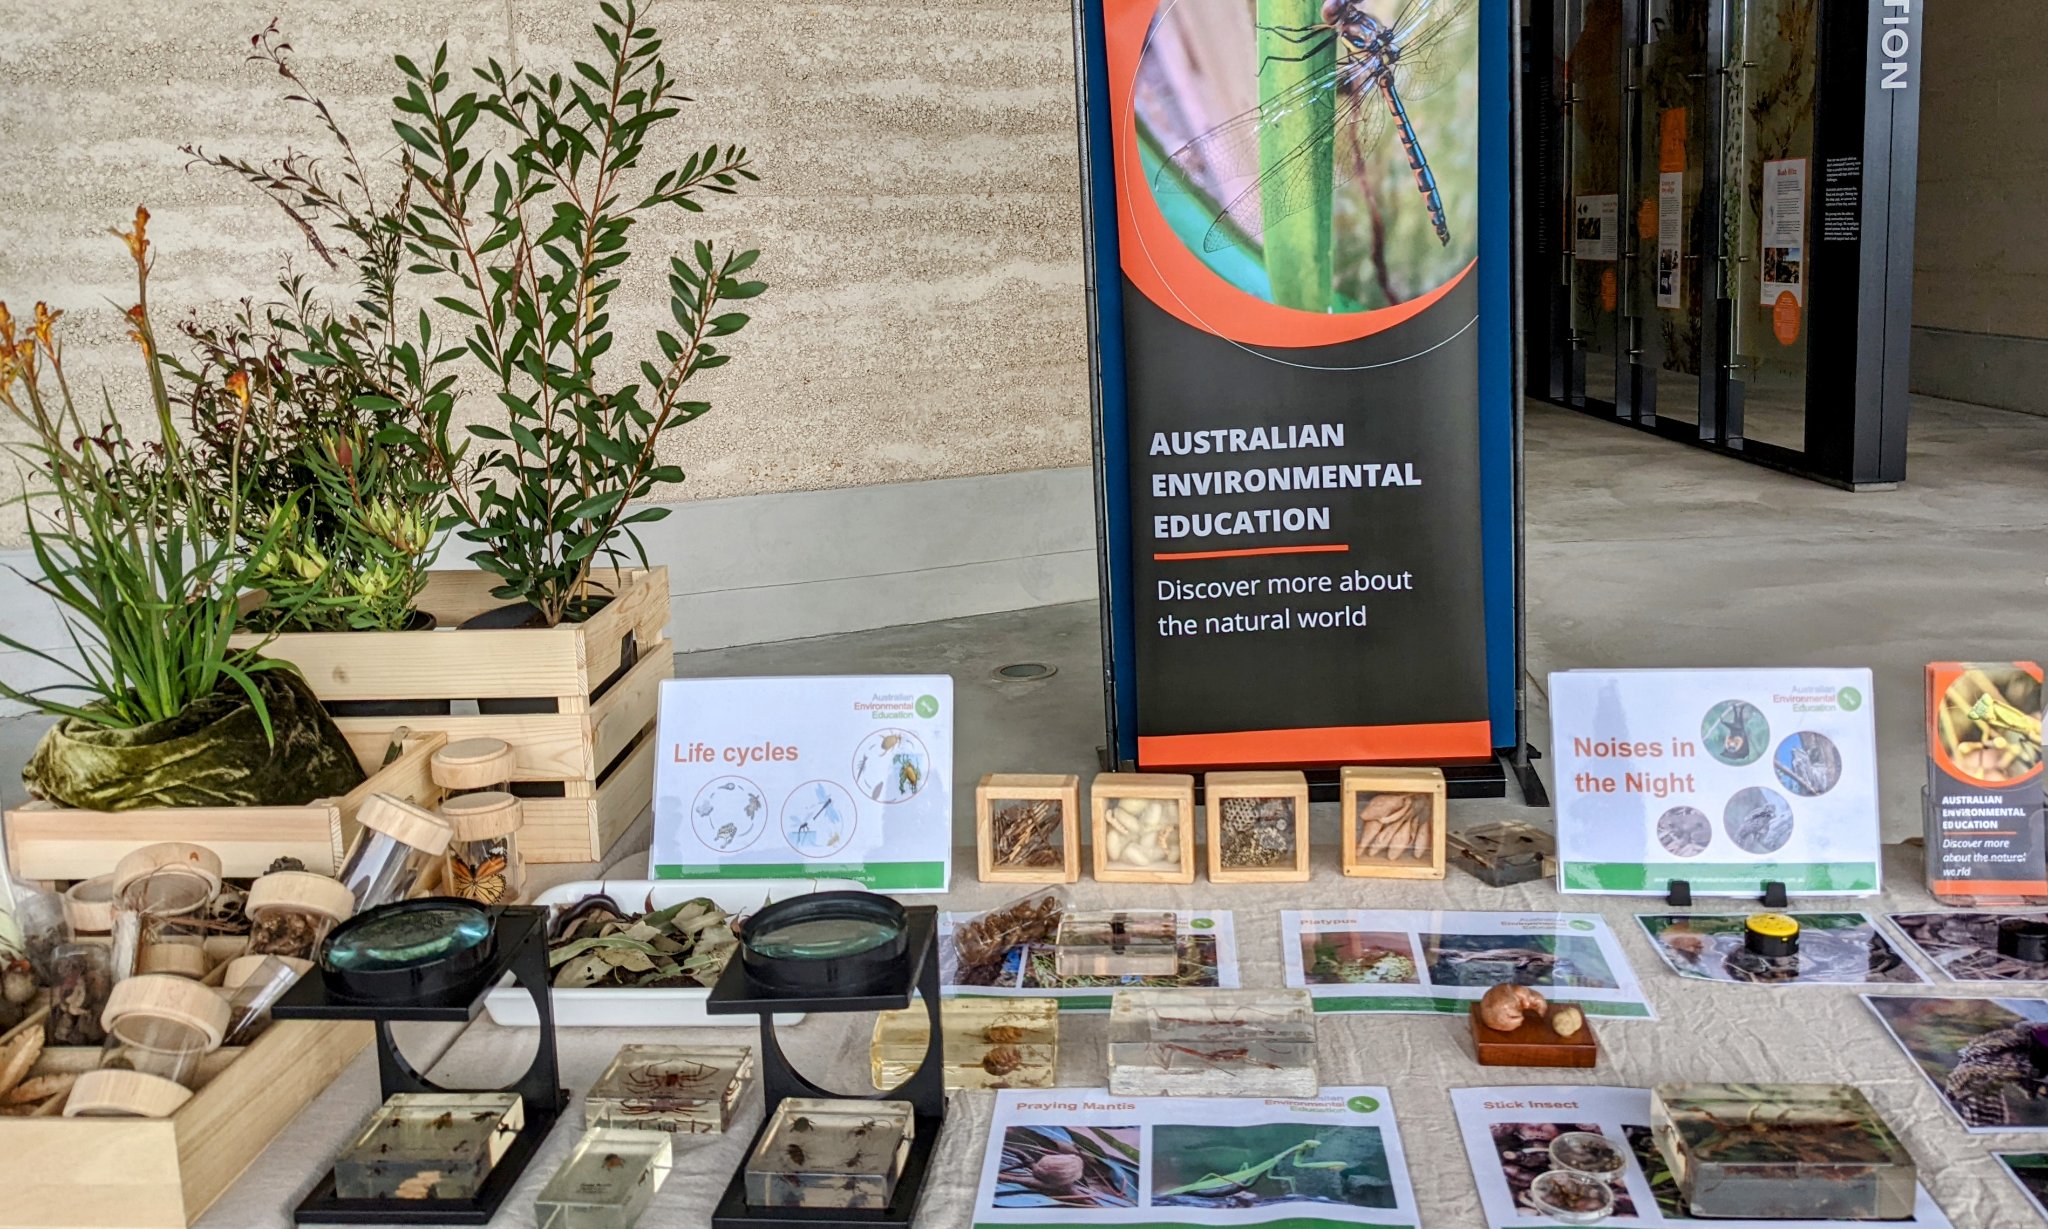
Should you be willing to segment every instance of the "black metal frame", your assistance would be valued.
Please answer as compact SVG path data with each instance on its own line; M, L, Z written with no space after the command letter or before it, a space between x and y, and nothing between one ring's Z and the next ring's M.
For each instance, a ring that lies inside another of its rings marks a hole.
M1744 385L1730 356L1736 304L1724 296L1729 251L1702 252L1702 389L1707 395L1696 422L1656 414L1654 373L1630 361L1632 344L1617 345L1616 403L1590 401L1583 393L1584 352L1574 344L1565 270L1572 256L1558 220L1570 200L1566 80L1562 72L1569 15L1583 11L1584 0L1533 0L1524 40L1525 95L1548 132L1525 133L1523 184L1539 224L1527 235L1530 319L1524 338L1528 395L1741 459L1846 489L1886 489L1905 479L1913 232L1918 141L1921 5L1900 9L1860 0L1819 0L1814 150L1809 171L1807 366L1803 448L1744 438ZM1635 74L1644 0L1623 4L1620 72L1626 85L1617 190L1627 201L1641 196L1640 115ZM1705 97L1710 150L1728 148L1728 79L1745 68L1730 55L1734 0L1711 0ZM1723 182L1719 158L1706 159L1701 233L1719 237ZM1618 329L1634 330L1633 277L1623 276ZM1624 224L1623 270L1633 270L1635 238Z
M905 908L907 943L901 962L887 984L863 994L814 996L769 985L752 976L739 958L729 961L705 1002L710 1015L754 1014L759 1016L764 1117L710 1218L712 1229L874 1229L879 1226L911 1225L944 1121L946 1102L943 1067L940 974L936 940L938 911L932 905ZM916 1130L888 1207L883 1209L754 1208L746 1201L745 1164L773 1122L776 1108L789 1096L851 1101L874 1100L908 1101L912 1106ZM848 1094L819 1087L794 1068L780 1046L775 1031L776 1013L867 1013L908 1008L914 994L922 998L930 1021L926 1056L917 1070L894 1090Z
M317 972L301 977L277 1002L272 1013L274 1019L365 1020L375 1021L380 1083L385 1100L398 1093L478 1091L448 1089L429 1080L406 1059L389 1031L393 1022L470 1022L478 1015L490 990L508 973L535 1001L540 1033L535 1056L526 1073L503 1089L521 1095L525 1123L472 1198L463 1200L342 1199L335 1193L335 1173L331 1168L292 1212L296 1224L351 1224L486 1225L491 1220L567 1106L568 1092L560 1086L547 957L545 909L507 906L495 912L495 954L473 982L457 991L408 1002L376 1003L346 998L331 992Z

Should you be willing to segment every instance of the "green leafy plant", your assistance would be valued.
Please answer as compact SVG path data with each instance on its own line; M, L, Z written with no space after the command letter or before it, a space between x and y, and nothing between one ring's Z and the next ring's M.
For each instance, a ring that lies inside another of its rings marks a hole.
M266 630L402 629L413 624L415 604L438 553L438 531L451 523L450 492L460 476L461 451L449 445L449 423L456 398L454 373L445 369L460 351L438 349L430 316L421 310L410 333L401 331L400 288L406 262L404 228L412 175L408 158L399 159L396 193L381 193L357 149L291 60L292 49L274 22L252 37L249 59L287 82L287 100L311 110L337 152L327 161L297 150L261 163L184 147L196 162L237 176L267 195L299 229L316 258L353 278L354 303L346 313L328 309L302 277L286 273L282 299L259 308L246 302L227 322L183 325L197 356L189 365L167 356L165 365L188 389L195 445L210 461L205 472L244 474L252 492L244 531L274 536L274 548L255 553L251 578L271 599L249 613L249 625ZM228 379L245 381L230 393Z
M138 208L132 231L119 231L136 266L137 302L126 314L147 366L158 440L132 441L120 427L109 399L97 415L82 410L66 378L56 312L39 303L25 334L0 303L0 404L27 432L8 447L25 469L22 497L29 545L40 575L23 578L58 604L80 663L75 664L7 635L0 643L57 667L73 681L25 690L0 682L0 694L49 714L121 730L172 719L229 682L248 697L267 737L273 733L265 701L251 676L284 665L231 642L251 555L244 552L240 474L231 461L226 476L203 474L204 459L187 447L177 427L149 313L148 211ZM253 540L259 552L272 544L260 529ZM54 697L57 692L85 693L76 703ZM246 389L230 394L244 403Z
M602 3L594 33L605 54L563 73L509 72L494 59L473 72L479 88L456 91L444 43L426 67L398 58L407 84L394 103L412 185L404 239L417 271L450 290L433 301L465 322L464 349L484 370L508 420L469 427L485 443L472 484L456 498L477 563L500 579L495 595L531 604L548 624L582 617L604 600L591 581L595 560L621 561L622 536L644 562L645 552L632 527L664 517L661 507L634 508L657 484L683 481L683 471L657 455L662 435L706 413L709 403L684 397L690 379L729 360L715 340L737 333L750 318L726 307L766 289L742 277L759 255L698 242L669 264L667 283L675 329L659 328L638 361L608 356L617 340L611 306L632 256L633 227L656 211L700 212L704 194L727 194L756 177L743 147L712 144L655 173L640 168L648 148L676 148L668 129L683 101L641 3Z

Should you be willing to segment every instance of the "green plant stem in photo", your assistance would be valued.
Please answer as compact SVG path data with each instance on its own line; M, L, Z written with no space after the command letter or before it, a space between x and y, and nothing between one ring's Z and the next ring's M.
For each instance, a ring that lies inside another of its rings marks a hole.
M1325 313L1332 306L1332 134L1336 99L1334 90L1319 90L1289 105L1275 102L1301 82L1335 68L1338 40L1330 34L1304 39L1300 32L1322 21L1320 0L1257 0L1260 104L1270 112L1289 107L1260 130L1260 160L1265 262L1273 302L1284 307ZM1288 174L1272 174L1291 153L1309 161L1311 206L1287 213L1278 197L1290 191Z

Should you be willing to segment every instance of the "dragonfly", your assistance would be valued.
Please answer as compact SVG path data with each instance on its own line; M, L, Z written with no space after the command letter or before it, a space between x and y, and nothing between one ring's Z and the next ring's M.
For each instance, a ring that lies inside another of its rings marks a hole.
M1319 23L1297 27L1263 27L1301 52L1267 57L1260 65L1261 76L1283 63L1313 60L1335 47L1336 63L1186 142L1173 153L1154 179L1155 191L1183 191L1182 184L1206 184L1223 203L1203 238L1203 251L1214 252L1232 244L1237 233L1260 241L1267 226L1316 205L1316 194L1330 191L1317 166L1318 150L1332 150L1338 171L1356 178L1365 171L1391 126L1399 140L1440 242L1448 247L1451 235L1442 195L1405 103L1427 97L1458 73L1447 50L1469 29L1476 0L1401 0L1393 17L1374 17L1363 0L1324 0ZM1334 117L1262 167L1260 156L1263 135L1312 107Z

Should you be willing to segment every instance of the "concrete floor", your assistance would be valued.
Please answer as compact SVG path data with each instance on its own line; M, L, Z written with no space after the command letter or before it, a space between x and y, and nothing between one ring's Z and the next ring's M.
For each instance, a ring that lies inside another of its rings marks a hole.
M1545 681L1550 671L1591 666L1867 665L1875 671L1884 831L1894 842L1919 832L1921 678L1925 662L1941 658L2038 659L2048 650L2040 635L2048 503L2036 496L2048 462L2048 419L1922 398L1915 401L1908 484L1893 492L1849 494L1544 405L1528 407L1528 680L1532 742L1548 745ZM955 677L959 704L956 841L972 844L972 782L992 770L1093 773L1103 730L1100 642L1095 607L1081 603L843 635L681 655L679 675L946 671ZM46 721L26 716L0 722L0 797L19 800L18 768ZM1056 665L1059 672L1040 682L997 682L996 667L1026 660ZM1460 805L1461 818L1524 811L1510 802ZM1333 808L1318 807L1318 827L1333 825Z

